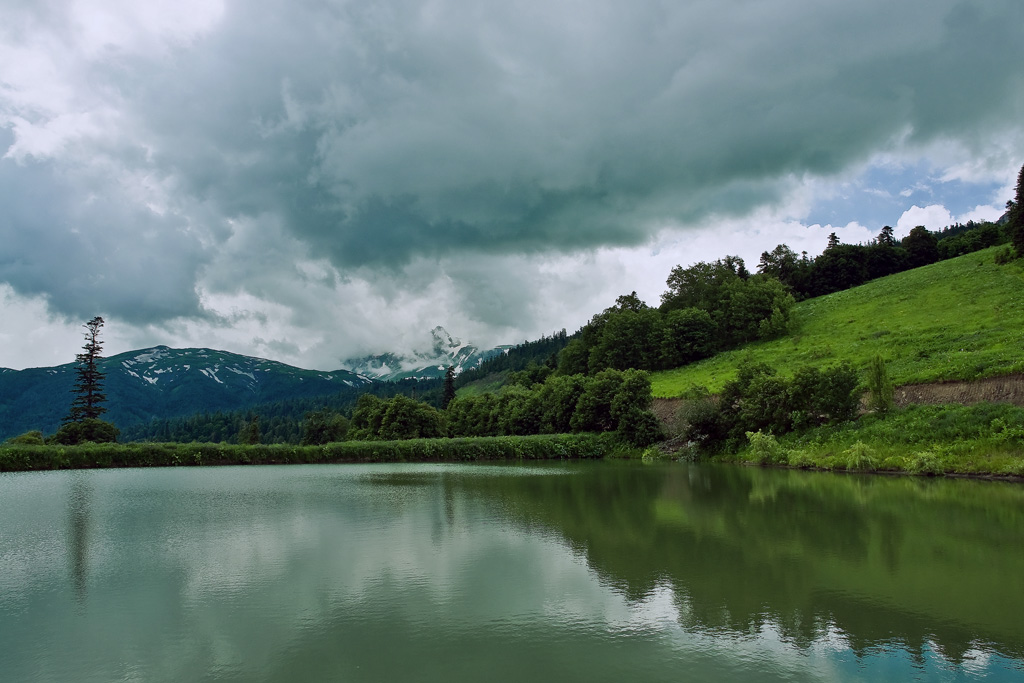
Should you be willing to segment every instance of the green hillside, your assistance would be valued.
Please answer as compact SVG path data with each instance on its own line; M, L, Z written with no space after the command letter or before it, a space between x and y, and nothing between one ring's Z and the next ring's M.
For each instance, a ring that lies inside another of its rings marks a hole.
M697 384L716 392L735 375L735 368L745 357L774 366L781 374L790 375L797 367L849 361L861 369L878 353L887 361L890 376L897 385L959 379L971 379L1024 372L1024 265L1019 261L1006 265L995 265L994 258L999 246L882 278L852 289L798 303L797 328L791 336L767 342L754 343L678 369L652 373L654 397L676 397Z

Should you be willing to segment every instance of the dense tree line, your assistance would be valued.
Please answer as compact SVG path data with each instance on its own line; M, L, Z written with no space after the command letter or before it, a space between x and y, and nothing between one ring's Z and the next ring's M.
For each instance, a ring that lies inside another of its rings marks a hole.
M250 424L257 419L259 442L269 444L322 443L323 434L336 435L341 427L335 416L348 420L361 394L385 397L401 394L413 396L420 400L440 406L443 380L437 379L419 380L407 379L396 382L376 383L364 388L352 389L321 397L294 399L259 405L245 410L195 414L190 416L161 419L127 426L122 430L121 441L132 441L237 443L244 430L247 439L254 435Z
M593 374L605 369L633 369L656 370L678 367L750 341L773 338L785 334L790 328L794 298L777 278L770 275L750 275L740 257L728 256L712 263L701 262L687 268L678 266L672 270L667 281L668 287L659 308L652 308L638 298L635 292L617 298L615 305L594 316L567 345L558 356L558 375Z
M891 227L885 225L876 239L867 244L841 244L834 232L830 237L828 245L822 254L810 259L805 252L799 256L783 243L771 251L763 252L758 267L759 274L772 276L785 285L798 301L855 287L870 280L976 251L1007 242L1010 235L993 222L969 223L959 224L934 233L921 226L914 227L900 242L896 240Z
M549 336L543 336L537 340L524 342L511 348L506 351L483 362L475 368L465 370L455 378L455 389L461 388L472 382L497 373L524 370L529 367L546 366L553 368L557 362L557 355L566 345L571 337L563 329Z
M404 396L383 399L368 394L361 397L353 413L347 437L353 440L391 440L446 437L504 436L591 432L615 432L623 442L643 447L657 440L661 434L657 419L650 410L651 388L648 373L636 370L621 371L608 369L592 375L552 376L531 386L509 385L502 392L455 398L444 412Z

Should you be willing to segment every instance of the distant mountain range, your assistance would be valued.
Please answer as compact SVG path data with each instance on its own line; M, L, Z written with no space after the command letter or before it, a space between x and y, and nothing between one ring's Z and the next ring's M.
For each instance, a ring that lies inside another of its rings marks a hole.
M346 368L360 375L383 381L395 381L403 379L426 379L443 377L448 367L453 367L456 375L468 369L474 368L484 361L508 350L512 346L506 345L484 350L453 337L442 326L437 326L431 332L432 344L427 348L407 354L386 353L345 360L341 364Z
M347 392L359 394L375 381L369 377L345 369L328 372L304 370L273 361L209 349L174 349L158 345L152 348L128 352L101 359L100 368L106 376L102 386L107 397L105 418L120 426L162 418L208 412L240 410L255 405L297 398L305 398ZM0 369L0 441L32 429L40 429L49 434L54 432L69 409L75 378L75 363L53 367L20 370Z
M345 361L346 368L328 372L306 370L273 361L205 348L175 349L164 346L132 351L101 359L99 366L106 376L103 383L107 411L104 418L121 427L152 420L223 411L236 411L267 403L350 393L354 398L376 382L443 377L448 366L453 366L457 374L505 351L507 346L481 351L476 346L459 341L440 326L432 329L429 348L408 354L386 353ZM20 370L0 368L0 441L36 428L53 434L70 407L75 379L75 362L58 366Z

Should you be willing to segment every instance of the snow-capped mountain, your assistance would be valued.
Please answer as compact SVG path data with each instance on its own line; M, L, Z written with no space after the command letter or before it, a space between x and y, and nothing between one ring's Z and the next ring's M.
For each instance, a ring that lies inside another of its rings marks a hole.
M104 417L121 426L158 417L171 417L206 412L239 410L254 405L296 398L314 397L346 391L356 392L374 382L371 378L344 369L328 372L305 370L273 361L204 348L180 349L157 346L100 359L99 366L105 377L103 384L108 412ZM42 429L48 433L54 431L70 406L76 364L70 363L62 366L0 371L0 440L30 429Z
M507 350L510 346L502 346L484 350L451 336L443 327L438 326L431 330L429 345L405 355L390 352L345 360L342 365L352 371L361 375L384 381L393 381L408 378L436 378L443 377L448 367L453 366L456 375L467 369L475 367L484 361Z

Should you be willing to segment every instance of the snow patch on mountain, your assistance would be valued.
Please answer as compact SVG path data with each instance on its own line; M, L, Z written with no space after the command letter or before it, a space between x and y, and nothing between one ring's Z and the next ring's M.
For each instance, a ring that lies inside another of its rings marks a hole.
M483 350L468 342L464 342L448 333L442 326L436 326L430 333L429 338L424 338L420 348L404 354L390 352L343 360L343 366L356 373L385 381L393 381L410 378L422 379L443 377L449 367L453 367L456 375L481 363L485 360L507 350L506 346Z

